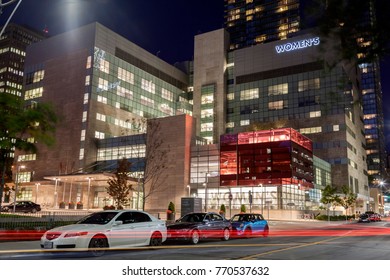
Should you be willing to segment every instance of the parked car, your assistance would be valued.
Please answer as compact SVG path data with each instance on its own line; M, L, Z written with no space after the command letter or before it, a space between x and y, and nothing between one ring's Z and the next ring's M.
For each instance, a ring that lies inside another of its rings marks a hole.
M369 223L371 222L370 217L368 214L361 214L359 217L358 222L361 223Z
M14 206L15 205L15 212L31 213L35 213L39 211L41 211L41 206L31 201L17 201L16 204L14 202L9 204L2 207L2 211L5 212L13 212Z
M370 221L373 222L381 221L381 217L380 214L376 213L371 213L373 214L368 214L369 216Z
M174 223L167 226L169 240L177 240L188 241L193 244L196 244L203 239L207 239L214 238L221 239L225 241L229 240L232 228L230 221L226 219L222 216L216 213L212 212L205 213L199 212L201 213L190 213L183 216Z
M268 223L261 214L243 213L234 215L231 219L232 227L233 231L232 232L234 237L245 237L247 238L253 236L262 236L267 237L269 234L269 227Z
M146 212L133 210L106 210L88 215L75 224L60 227L49 230L42 237L40 243L41 249L53 250L68 249L72 248L81 249L86 249L91 252L93 256L101 256L109 248L126 248L136 246L159 246L166 240L167 234L166 223Z

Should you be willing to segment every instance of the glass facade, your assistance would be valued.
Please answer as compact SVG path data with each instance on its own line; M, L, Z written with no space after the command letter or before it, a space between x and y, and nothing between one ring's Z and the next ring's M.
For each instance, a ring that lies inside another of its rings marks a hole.
M300 29L300 0L265 1L261 0L224 0L225 6L225 28L229 31L231 40L230 49L236 49L257 44L278 40L282 40L290 37L297 33Z

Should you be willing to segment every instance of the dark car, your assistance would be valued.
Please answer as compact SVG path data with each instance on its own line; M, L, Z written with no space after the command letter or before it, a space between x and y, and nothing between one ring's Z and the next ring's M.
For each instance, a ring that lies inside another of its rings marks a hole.
M369 223L371 222L370 217L368 214L361 214L359 217L358 222L361 223Z
M267 237L269 233L269 227L268 223L261 214L243 213L234 215L231 219L232 227L233 231L232 232L234 237L245 237L247 238L253 236L262 236Z
M41 209L40 205L35 203L31 201L17 201L15 207L15 212L34 213L35 213L42 210ZM7 205L2 207L2 211L5 212L13 212L14 207L14 203L11 203Z
M221 239L225 241L229 240L232 228L230 221L218 214L213 212L205 213L199 212L201 213L190 213L183 216L174 223L170 225L167 225L168 235L168 240L177 240L188 241L193 244L197 244L200 240L204 239L215 238Z

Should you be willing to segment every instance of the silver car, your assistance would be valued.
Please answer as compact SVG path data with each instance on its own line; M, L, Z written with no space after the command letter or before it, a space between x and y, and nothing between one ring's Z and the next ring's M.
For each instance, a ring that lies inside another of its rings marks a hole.
M58 250L75 249L88 250L95 256L101 256L109 248L124 248L136 246L159 246L167 239L167 230L165 221L161 221L152 215L146 212L133 210L110 210L93 213L87 216L79 221L75 224L54 228L48 231L42 236L40 244L42 249L53 251Z

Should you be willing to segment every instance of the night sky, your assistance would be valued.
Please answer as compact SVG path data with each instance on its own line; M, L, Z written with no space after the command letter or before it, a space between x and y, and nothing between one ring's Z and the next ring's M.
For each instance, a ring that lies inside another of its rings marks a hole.
M222 28L224 20L224 0L218 0L23 0L11 21L20 24L24 24L39 30L48 29L50 35L54 35L97 21L112 30L171 64L180 61L191 60L193 55L194 35ZM390 109L388 105L390 100L390 58L382 62L382 85L384 104L383 108L385 116L385 131L387 148L390 152ZM0 18L0 25L3 25L16 4L5 8ZM7 3L10 0L2 0Z

